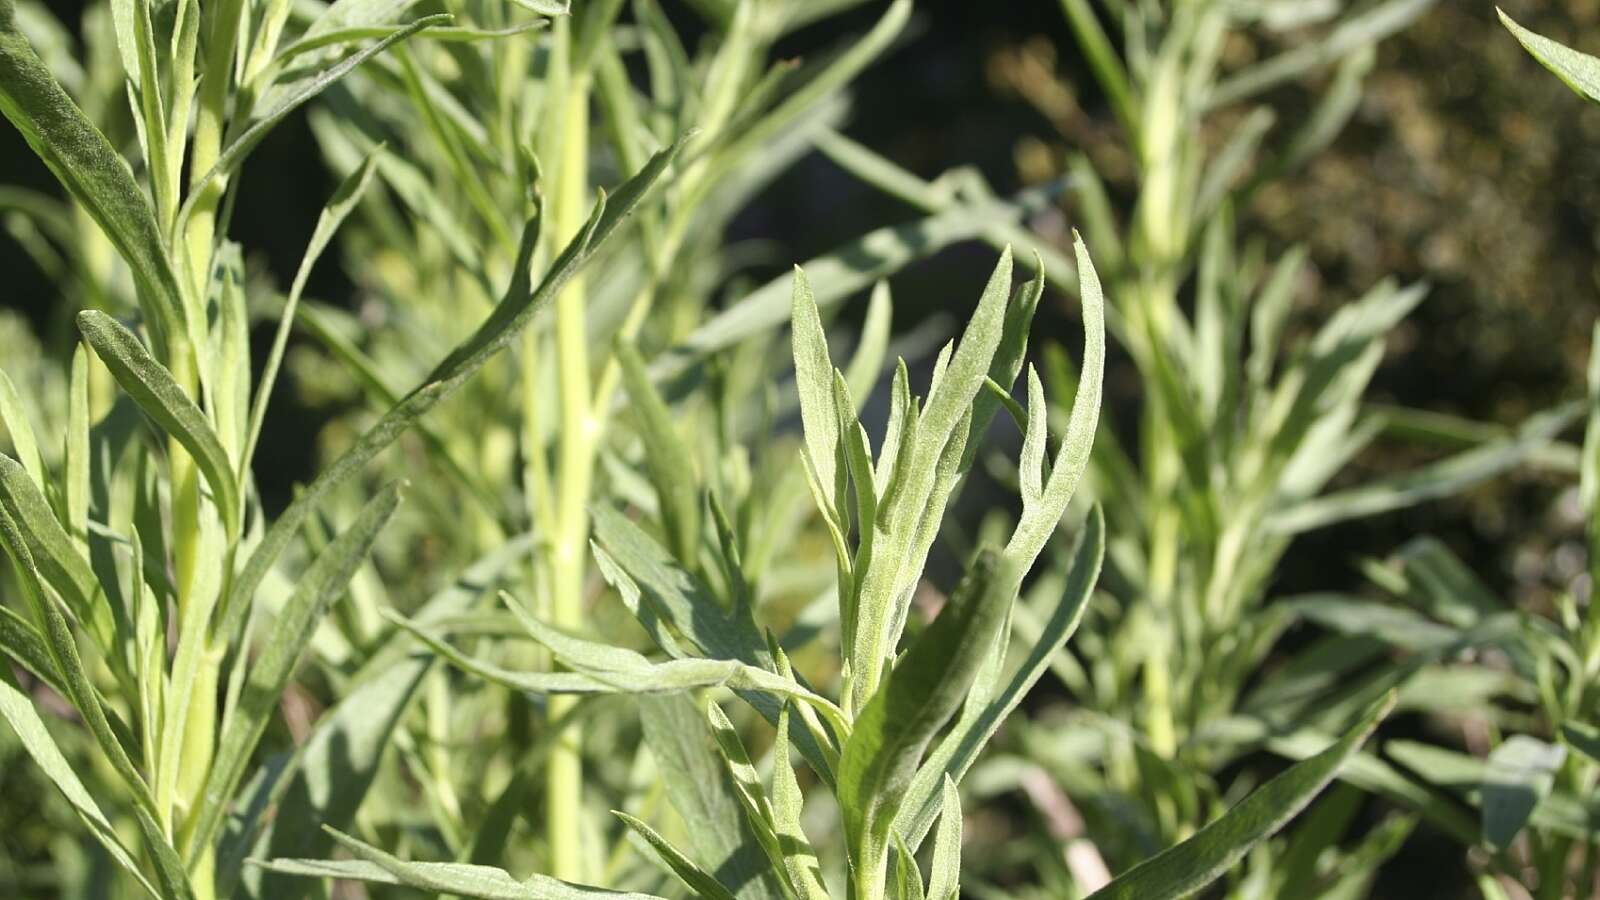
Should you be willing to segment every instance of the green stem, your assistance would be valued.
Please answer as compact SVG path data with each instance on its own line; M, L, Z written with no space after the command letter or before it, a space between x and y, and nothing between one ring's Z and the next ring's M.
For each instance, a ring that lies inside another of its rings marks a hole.
M201 182L220 158L239 20L243 10L243 0L224 0L213 12L197 113L190 166L191 190ZM184 235L191 297L195 303L203 304L215 234L217 210L226 188L226 178L218 177L205 186L194 202Z
M582 595L587 568L589 523L588 508L594 472L597 428L592 407L584 282L574 277L555 301L556 364L560 374L559 403L561 426L557 447L556 533L550 547L550 620L555 627L571 630L580 626L583 619ZM566 880L584 880L580 827L583 732L577 724L567 724L552 746L546 773L547 820L552 876ZM590 79L578 73L565 95L561 136L561 154L552 205L557 241L570 240L583 225L586 209ZM569 697L552 697L547 711L552 724L566 716L575 702Z

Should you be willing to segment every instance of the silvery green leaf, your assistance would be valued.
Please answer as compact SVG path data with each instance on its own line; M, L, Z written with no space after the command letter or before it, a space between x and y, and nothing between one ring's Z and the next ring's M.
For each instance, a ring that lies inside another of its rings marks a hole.
M717 746L695 701L690 694L675 692L639 696L638 701L645 738L659 766L669 801L685 824L690 845L707 868L719 873L735 896L744 900L782 896L768 875L771 868L751 832L729 771L718 759Z
M80 553L87 553L89 506L89 429L88 362L85 350L81 344L74 349L68 392L68 413L62 458L63 462L62 496L65 519L64 525Z
M1524 28L1497 7L1497 11L1503 24L1533 57L1564 82L1575 92L1594 102L1600 102L1600 59L1577 51Z
M133 271L147 319L163 333L174 332L182 318L183 305L177 279L154 215L125 161L55 80L18 29L14 0L0 0L0 111L20 131L34 152L97 223Z
M36 438L24 406L14 384L4 371L0 371L0 426L4 427L11 442L12 452L42 492L47 484L47 475L41 459Z
M237 535L241 523L240 489L229 456L205 415L177 382L169 371L151 356L137 336L109 316L97 310L83 310L78 317L79 329L100 360L144 413L167 434L177 440L194 457L210 488L229 534Z
M772 804L775 827L784 853L784 866L789 882L800 900L828 900L828 894L822 880L818 858L801 824L804 796L793 769L790 754L789 727L790 708L787 703L780 714L774 748Z
M42 580L26 541L9 513L0 508L0 542L15 563L23 593L40 627L45 646L66 698L79 713L112 770L123 782L134 805L147 814L157 807L147 784L129 754L126 745L133 743L127 729L109 718L80 653L76 635ZM177 883L163 886L176 890Z
M793 274L792 309L791 319L794 364L804 432L810 462L829 509L837 510L838 482L836 476L839 435L838 413L834 405L833 390L834 365L831 360L816 301L803 269L797 266Z
M453 21L451 16L441 14L420 18L308 78L277 87L263 98L255 117L236 137L232 137L212 168L196 179L179 214L180 221L187 221L198 198L206 196L206 188L216 180L236 171L245 158L276 125L291 113L338 81L362 63L422 30Z
M959 900L960 888L961 847L963 836L963 818L959 794L953 780L947 775L943 784L941 813L932 856L932 864L927 893L928 900Z
M255 385L255 398L250 413L247 435L241 457L240 472L249 472L262 426L300 298L311 271L336 232L364 195L383 151L379 148L369 153L355 170L343 179L321 212L293 280L261 374Z
M1218 819L1187 840L1140 863L1090 896L1089 900L1172 900L1192 895L1231 869L1255 844L1273 835L1316 797L1337 774L1345 761L1354 755L1395 702L1392 693L1370 709L1357 725L1321 752L1297 764L1266 783Z
M1002 679L1002 686L987 703L965 705L960 717L929 755L912 782L895 820L895 830L904 835L912 846L919 847L941 811L945 778L959 781L970 768L985 745L1040 678L1077 627L1100 573L1106 546L1104 519L1097 506L1089 517L1069 564L1066 587L1025 658Z
M210 846L247 765L311 636L331 604L345 593L352 578L401 500L402 484L392 482L364 506L357 518L322 551L300 579L275 620L269 639L251 665L240 703L226 720L196 815L191 852Z
M697 568L701 533L700 517L701 505L699 483L689 449L676 429L671 412L650 380L645 365L636 348L631 342L619 340L613 349L621 365L624 385L639 424L639 430L645 451L645 466L658 495L663 525L676 557L683 565L692 570Z
M1384 0L1346 19L1320 40L1306 42L1228 77L1213 87L1207 100L1210 107L1224 106L1247 99L1280 84L1332 63L1351 53L1381 41L1411 24L1433 5L1434 0Z
M385 885L402 885L433 893L442 893L480 900L664 900L654 895L609 890L570 883L536 874L520 882L503 870L485 866L450 863L426 863L406 862L345 834L329 829L334 838L359 859L335 861L288 859L256 863L269 870L295 876L325 879L343 879Z
M327 493L362 470L363 466L411 427L415 421L456 390L514 339L604 244L667 170L684 144L681 140L655 156L609 200L603 192L587 224L558 256L536 289L531 283L531 260L539 235L538 219L531 220L525 229L517 263L504 297L482 324L405 397L357 439L353 446L321 473L275 520L234 580L222 613L224 617L218 632L227 636L236 632L258 586L303 523Z
M858 343L844 374L851 395L860 398L864 404L870 396L884 362L890 340L893 306L888 282L880 280L872 288Z
M40 578L61 597L78 621L86 627L102 649L108 651L113 645L114 626L109 603L88 561L62 526L39 487L21 465L6 455L0 454L0 505L12 522L16 536L24 542L30 564L37 567Z
M353 820L392 742L393 732L430 665L425 658L404 659L350 691L317 722L312 733L271 793L278 800L260 847L272 858L299 858L328 853L333 839L318 826L345 827ZM250 897L294 900L309 891L312 883L261 873L261 880L248 891ZM255 841L254 829L247 826L236 844L238 856L228 859L220 848L218 855L219 876L238 877L243 855ZM249 881L255 873L247 872L242 876Z
M987 551L975 561L938 618L923 631L858 714L840 759L837 792L855 875L869 890L880 889L885 877L894 819L905 798L928 745L959 709L1005 621L1013 596L1014 574L1005 570L1008 562Z
M140 866L118 836L115 830L48 732L29 698L22 693L9 670L0 671L0 716L6 720L29 755L71 804L81 821L107 852L151 898L160 898L160 894L146 878Z
M711 874L707 873L648 825L640 820L625 813L614 811L615 815L630 829L641 837L669 869L702 900L736 900L735 896Z

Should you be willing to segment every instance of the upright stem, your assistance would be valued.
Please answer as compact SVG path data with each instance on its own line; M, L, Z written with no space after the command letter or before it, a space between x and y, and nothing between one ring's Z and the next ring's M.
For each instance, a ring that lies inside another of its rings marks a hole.
M199 567L212 564L202 558L202 506L198 467L175 438L168 441L172 483L173 547L180 634L190 617L210 615L212 604L198 594L204 589ZM190 691L183 721L175 795L168 800L183 816L191 816L197 810L214 753L217 718L216 700L223 654L207 649L202 655ZM196 352L182 334L170 336L169 354L175 379L191 396L197 394ZM197 900L213 900L213 855L207 847L190 876ZM186 822L169 820L168 825L172 834L179 834Z
M216 164L221 154L235 47L244 0L224 0L213 10L190 163L190 189L194 190ZM226 179L219 177L209 182L195 199L185 229L184 240L192 300L203 304L215 234L217 209L226 186Z
M556 363L559 374L560 427L557 452L556 533L549 549L550 592L548 612L553 626L571 630L581 625L583 617L582 595L587 568L588 508L594 472L597 430L591 395L584 281L575 276L555 300ZM568 723L552 747L546 770L547 823L552 875L565 880L582 880L584 876L580 834L582 733L579 726ZM576 72L564 98L560 159L552 202L552 222L558 242L564 243L578 233L586 218L590 79ZM560 721L573 706L573 697L552 697L547 710L551 724Z
M244 0L222 0L212 11L190 163L191 190L195 190L221 157L235 50ZM218 564L202 557L202 504L197 467L175 439L169 448L173 481L174 556L177 572L179 629L192 617L210 617L213 598L197 596L209 580L199 577L199 566ZM204 785L213 760L218 722L217 695L224 650L207 646L202 654L185 713L175 800L176 807L189 817L198 810ZM225 180L217 177L202 188L183 233L180 256L185 263L187 318L191 325L203 323L218 205L225 189ZM169 362L179 383L190 396L199 399L199 355L204 349L191 343L201 335L193 333L170 336ZM214 855L209 847L203 849L191 874L196 900L214 900Z

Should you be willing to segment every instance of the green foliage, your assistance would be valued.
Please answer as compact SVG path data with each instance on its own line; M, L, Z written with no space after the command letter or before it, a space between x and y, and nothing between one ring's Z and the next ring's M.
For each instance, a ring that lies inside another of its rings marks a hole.
M201 900L322 896L329 878L363 883L364 896L936 900L967 896L1184 897L1218 883L1229 896L1360 897L1419 822L1470 846L1483 889L1520 877L1544 900L1593 884L1600 621L1573 592L1548 615L1516 614L1439 543L1420 538L1366 572L1387 600L1333 593L1274 598L1274 573L1298 534L1455 494L1531 461L1575 468L1592 550L1600 532L1600 350L1594 355L1584 447L1559 443L1585 407L1562 403L1512 429L1460 428L1363 400L1393 331L1426 292L1385 281L1309 329L1295 311L1309 256L1293 247L1275 261L1243 234L1251 198L1326 147L1357 107L1376 43L1425 13L1432 0L1360 4L1060 4L1126 142L1120 167L1075 155L1057 179L1001 199L971 170L921 179L845 136L852 79L889 53L914 19L912 0L881 2L863 32L811 60L778 60L790 35L861 0L694 0L694 48L658 1L115 0L91 6L76 37L35 0L0 0L0 108L68 199L0 186L0 205L60 288L61 359L7 344L0 403L0 543L12 565L0 585L0 760L47 793L51 895ZM848 221L850 233L788 275L757 281L771 254L727 242L730 222L810 149L917 211L896 225ZM336 182L285 291L230 237L242 171L267 134L300 109ZM961 331L927 360L887 279L917 259L975 239L1000 253ZM272 411L287 392L321 417L317 473L276 512L255 471L303 437ZM1394 707L1441 717L1471 711L1489 725L1478 751L1371 734ZM1351 479L1358 455L1396 436L1451 448L1400 474ZM1077 299L1082 353L1030 340L1050 285ZM988 797L1018 789L1040 815L1014 853L994 851ZM1531 54L1592 100L1595 61L1505 21ZM342 264L361 294L357 310L311 289L325 256ZM1054 247L1021 224L1059 201L1083 231ZM1124 366L1140 389L1133 418L1102 414L1109 373ZM1288 86L1312 86L1313 107L1280 133L1270 103ZM1266 30L1277 50L1237 66L1227 42ZM1075 706L1022 702L1048 674ZM837 309L867 294L860 328L846 336ZM259 366L250 354L257 325L273 335ZM1362 833L1371 797L1394 806ZM1290 763L1262 782L1264 754Z

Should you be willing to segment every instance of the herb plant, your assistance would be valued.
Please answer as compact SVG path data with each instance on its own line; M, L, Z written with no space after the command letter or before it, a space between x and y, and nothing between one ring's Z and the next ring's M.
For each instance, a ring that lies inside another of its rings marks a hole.
M1135 422L1103 419L1084 486L1106 510L1110 540L1101 602L1089 606L1079 640L1050 669L1081 709L1050 714L1021 732L1016 757L997 757L984 781L989 792L1024 788L1040 809L1064 803L1081 813L1085 860L1043 851L1064 836L1043 830L1015 861L989 855L998 879L1013 865L1038 869L1048 896L1086 893L1150 851L1192 834L1254 778L1230 774L1267 734L1296 733L1300 742L1266 742L1277 753L1317 745L1413 670L1378 666L1370 654L1343 660L1332 646L1284 660L1280 638L1316 606L1276 602L1273 579L1294 537L1331 524L1381 514L1454 493L1542 456L1575 415L1569 404L1534 417L1514 432L1456 442L1438 418L1364 400L1392 329L1425 297L1425 286L1381 282L1301 339L1294 310L1310 265L1303 247L1276 258L1243 227L1253 199L1330 144L1357 107L1377 42L1425 12L1429 3L1394 0L1349 11L1209 3L1131 9L1116 23L1085 2L1063 1L1067 21L1124 138L1073 154L1065 167L1078 189L1067 198L1106 277L1110 327L1137 376L1141 403ZM1365 890L1380 863L1400 847L1415 820L1397 815L1367 836L1346 835L1361 798L1353 791L1331 799L1320 821L1256 852L1238 874L1236 891L1330 897ZM1329 489L1358 455L1395 437L1452 447L1456 451L1416 469ZM1000 75L1073 138L1083 135L1037 49L1003 59ZM1288 45L1239 70L1225 66L1223 46L1248 39L1260 46ZM1275 110L1272 90L1287 85L1310 97L1308 115ZM1067 354L1047 348L1049 383L1071 388L1075 372ZM1024 603L1016 616L1025 634L1049 615ZM1310 27L1317 37L1278 37L1273 33ZM1121 184L1102 179L1101 168L1123 171ZM1306 84L1323 67L1334 71L1318 83Z
M0 543L12 564L0 586L0 756L49 783L48 826L87 838L42 886L62 896L192 899L328 896L330 878L365 896L954 900L961 896L1186 897L1225 877L1229 896L1358 896L1419 820L1491 855L1477 865L1486 898L1517 881L1550 898L1593 885L1594 628L1571 596L1553 621L1496 611L1461 565L1421 540L1369 574L1420 614L1343 595L1271 599L1272 574L1296 533L1452 493L1529 460L1568 464L1555 437L1583 413L1561 405L1511 433L1467 440L1423 415L1363 403L1387 334L1423 293L1383 283L1285 353L1303 251L1276 261L1240 235L1250 197L1324 147L1354 110L1377 41L1428 9L1431 0L1381 0L1347 13L1337 4L1113 3L1061 0L1068 23L1124 134L1132 201L1122 218L1089 155L1006 199L967 169L924 180L842 134L856 74L890 54L914 14L911 0L884 1L862 34L808 60L775 60L784 41L862 0L692 0L690 29L655 0L114 0L88 6L82 41L35 0L0 0L0 111L59 182L66 199L0 185L2 224L59 286L70 363L53 362L32 337L0 333ZM918 219L864 230L776 279L757 280L771 253L726 241L729 222L810 149L917 210ZM284 291L231 239L244 163L273 127L301 109L336 184ZM935 352L924 398L912 386L930 328L899 331L888 276L922 256L976 238L1000 254L960 336ZM1027 841L1026 876L973 825L985 799L1021 785L1038 804L1082 802L1099 871L1039 846L1084 838L1043 827ZM322 468L275 513L254 473L277 445L271 402L291 389L302 405L338 407L318 436ZM1424 708L1432 691L1509 733L1484 760L1413 741L1361 747L1391 708ZM1334 476L1380 435L1438 439L1458 452L1400 476L1329 490ZM1102 402L1110 332L1144 387L1133 452ZM1029 344L1048 282L1080 302L1083 354ZM1305 121L1276 144L1262 96L1330 66L1334 72ZM1223 46L1241 33L1301 26L1325 33L1240 71L1224 71ZM1021 222L1061 198L1088 238L1012 256L1038 240ZM1519 31L1534 55L1593 98L1599 63ZM315 296L313 272L325 254L342 257L358 302ZM1291 622L1327 632L1259 679ZM1014 510L969 510L983 475L1015 488ZM1350 838L1365 791L1405 809ZM1021 705L1048 672L1081 708ZM1597 427L1592 396L1582 495L1593 513ZM860 294L871 296L853 335L829 319ZM1050 93L1029 69L1015 83L1048 113ZM1256 750L1293 760L1258 784ZM985 450L1011 420L1013 454ZM961 574L942 594L941 556ZM860 416L883 392L885 421ZM1235 126L1216 147L1202 125Z
M911 395L905 362L896 367L887 436L874 461L844 373L833 366L810 285L800 269L795 275L792 327L796 379L806 440L801 455L812 494L835 544L841 636L838 700L819 694L792 665L780 638L757 624L733 531L719 525L711 569L724 575L715 582L698 577L651 533L613 510L597 513L596 549L603 571L667 661L562 633L508 594L502 598L529 635L568 667L563 673L509 671L461 652L437 629L400 619L415 636L463 670L524 692L544 694L639 694L645 730L694 850L685 850L633 815L616 813L694 896L712 898L747 896L895 898L960 896L961 809L957 783L1073 631L1098 575L1106 536L1099 512L1090 513L1076 544L1066 586L1020 665L1007 665L1012 607L1027 572L1055 532L1086 466L1097 421L1104 352L1103 303L1095 271L1081 242L1076 249L1088 336L1073 414L1052 455L1042 383L1031 368L1026 379L1029 402L1019 466L1024 511L1003 548L978 550L942 611L899 651L916 585L951 495L977 455L969 440L985 432L1022 368L1032 314L1043 292L1042 276L1011 292L1011 256L1005 252L961 338L941 351L925 403ZM1193 838L1131 870L1096 897L1180 897L1204 886L1304 807L1362 742L1390 701L1385 697L1343 738L1272 782ZM519 882L500 869L449 863L410 863L342 834L354 861L276 860L269 864L279 872L405 885L476 898L602 896L607 891L538 875ZM801 823L805 797L792 766L803 760L818 787L830 789L839 809L844 863L824 869ZM776 728L769 789L730 719L714 699L701 708L678 694L704 688L729 689ZM915 855L936 824L930 873L925 879ZM663 498L674 487L670 477L653 480ZM717 755L710 769L697 753Z

